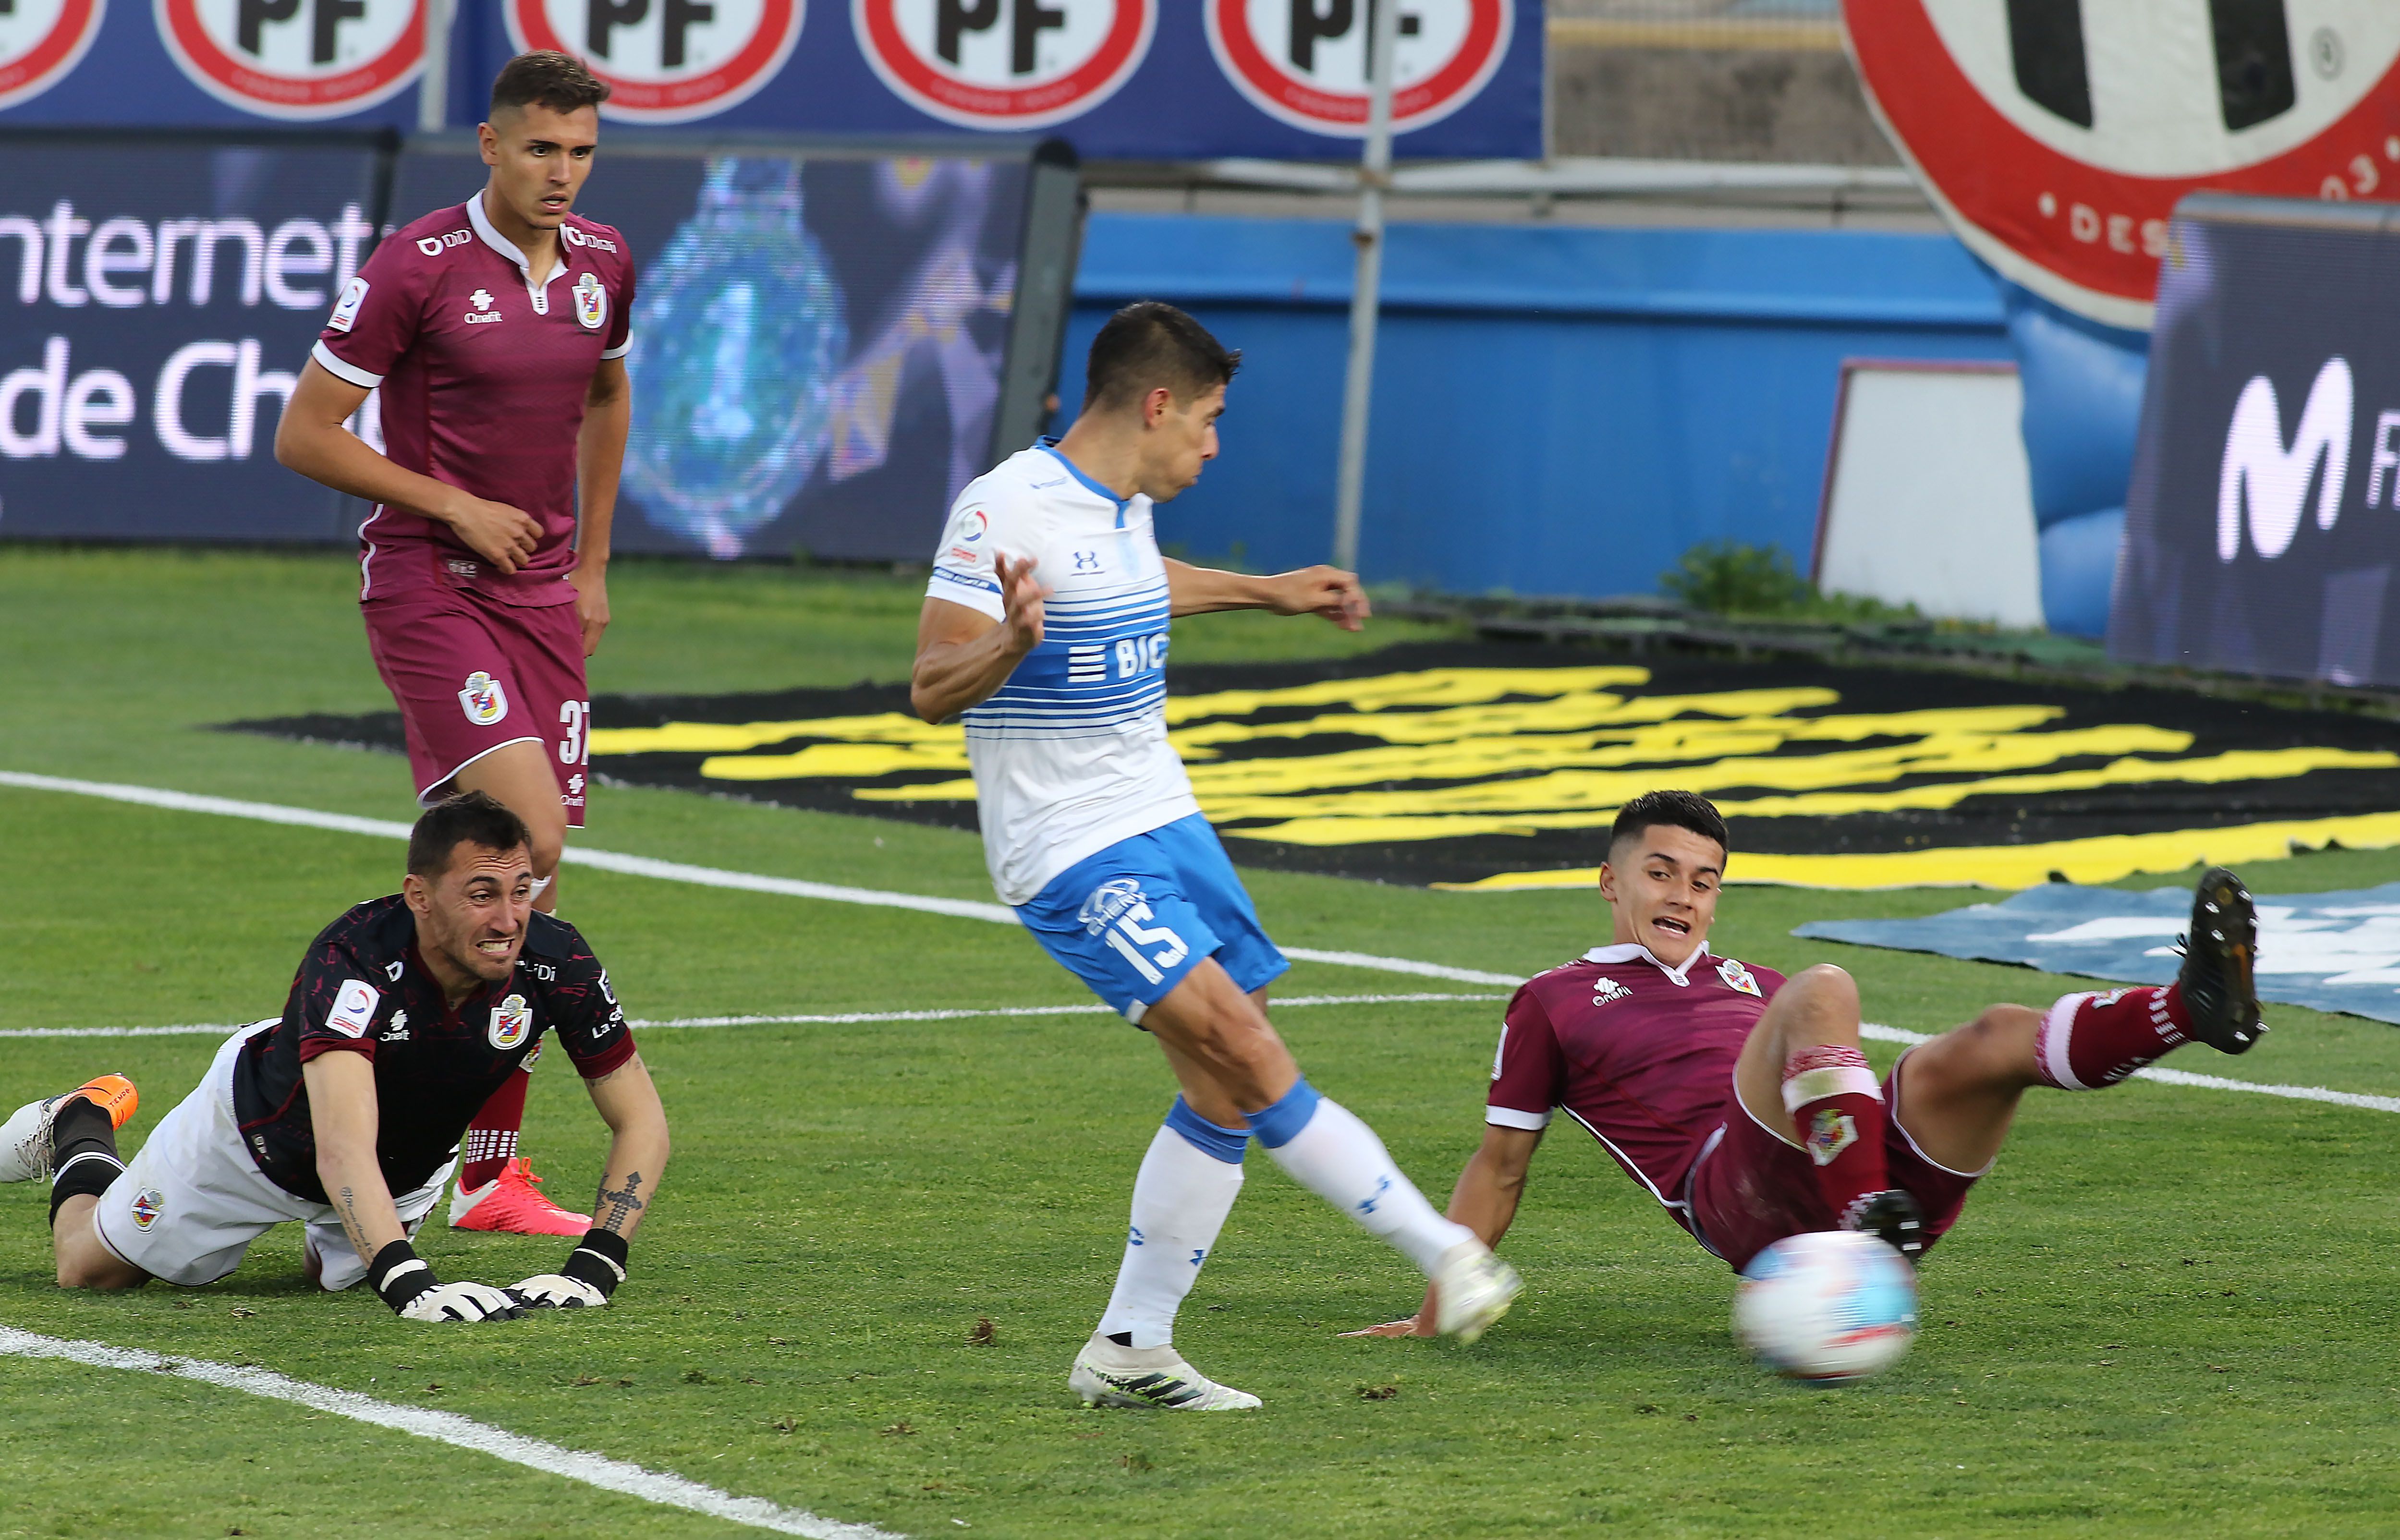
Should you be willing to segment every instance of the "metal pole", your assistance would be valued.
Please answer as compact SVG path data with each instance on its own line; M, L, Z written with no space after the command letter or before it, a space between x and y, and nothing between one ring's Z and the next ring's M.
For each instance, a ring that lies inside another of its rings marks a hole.
M1360 203L1354 238L1357 248L1342 436L1338 467L1334 563L1355 572L1357 568L1384 234L1384 195L1390 170L1398 0L1368 0L1370 100L1368 128L1358 175Z
M423 0L425 60L419 81L418 129L423 131L435 132L446 128L449 67L454 17L456 12L455 0Z

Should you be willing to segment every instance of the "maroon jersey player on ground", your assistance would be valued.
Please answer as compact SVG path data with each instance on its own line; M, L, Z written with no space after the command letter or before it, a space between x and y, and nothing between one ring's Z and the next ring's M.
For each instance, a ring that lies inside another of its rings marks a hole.
M569 211L592 163L606 86L563 53L523 54L500 71L479 138L490 181L476 198L427 215L384 240L341 295L280 425L276 454L284 465L375 505L361 528L362 608L372 654L402 713L419 801L459 790L484 790L517 812L530 828L537 907L555 912L555 873L568 828L582 826L587 781L585 662L609 621L605 579L612 515L631 415L624 356L635 283L630 254L620 233ZM529 1163L516 1158L526 1081L508 1080L469 1130L449 1221L463 1228L571 1235L589 1224L539 1194ZM378 454L344 427L377 388L387 454Z
M1483 1143L1458 1179L1448 1215L1496 1247L1515 1216L1534 1153L1555 1110L1564 1110L1704 1247L1739 1270L1776 1239L1843 1227L1876 1233L1915 1261L1954 1224L1974 1182L1991 1169L2026 1089L2104 1089L2189 1040L2242 1054L2264 1032L2252 981L2256 927L2249 896L2232 872L2213 868L2201 880L2180 976L2175 985L2066 995L2045 1011L2007 1003L1905 1053L1879 1084L1861 1050L1859 990L1843 969L1820 963L1790 978L1711 954L1707 942L1727 859L1725 825L1710 802L1688 792L1659 791L1633 799L1617 817L1600 886L1614 913L1612 943L1526 982L1509 1004L1489 1090ZM1418 1315L1360 1334L1425 1335L1433 1307Z
M63 1288L138 1288L153 1277L193 1288L233 1273L257 1237L280 1222L303 1223L307 1274L326 1289L344 1289L363 1278L403 1317L429 1322L508 1318L529 1306L600 1306L625 1276L630 1239L658 1184L669 1149L666 1120L605 971L570 925L532 910L528 834L521 819L489 797L470 792L428 809L413 829L402 892L355 906L319 934L303 958L281 1015L237 1030L219 1050L202 1083L159 1123L130 1164L118 1159L113 1129L132 1108L133 1087L116 1075L21 1108L0 1129L0 1182L49 1177L56 1279ZM551 1033L557 1035L613 1135L599 1198L605 1213L559 1269L501 1289L476 1283L440 1284L409 1242L435 1203L467 1120Z

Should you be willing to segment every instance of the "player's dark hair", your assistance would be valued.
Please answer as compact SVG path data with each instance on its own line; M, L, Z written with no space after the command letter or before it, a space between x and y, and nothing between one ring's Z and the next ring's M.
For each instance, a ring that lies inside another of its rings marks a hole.
M1230 383L1242 360L1239 349L1227 349L1192 316L1172 305L1145 299L1117 310L1096 335L1087 357L1085 411L1133 405L1159 386L1168 388L1179 402L1187 402L1212 388Z
M1664 825L1681 827L1717 843L1728 854L1730 848L1725 823L1714 805L1696 793L1680 790L1656 790L1640 795L1623 806L1614 823L1610 841L1611 859L1617 846L1654 826Z
M505 852L531 844L528 827L519 816L487 793L472 790L448 797L429 807L414 825L409 840L407 872L430 882L447 870L456 848L463 842Z
M493 84L490 107L494 116L505 108L520 109L537 103L561 115L599 105L612 95L612 88L593 75L580 61L556 50L535 50L516 56L501 68Z

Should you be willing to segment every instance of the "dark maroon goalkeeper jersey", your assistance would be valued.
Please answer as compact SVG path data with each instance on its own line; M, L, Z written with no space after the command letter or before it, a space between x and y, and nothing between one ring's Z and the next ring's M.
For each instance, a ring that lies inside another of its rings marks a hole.
M378 1111L377 1154L388 1188L396 1195L423 1186L443 1164L484 1103L537 1049L545 1031L552 1032L587 1080L607 1074L634 1056L634 1042L602 966L571 924L535 912L512 975L451 1006L416 949L415 917L397 894L355 906L312 942L278 1025L250 1040L237 1060L233 1080L234 1111L243 1140L261 1171L287 1192L314 1202L327 1201L316 1169L316 1150L302 1065L323 1052L359 1052L374 1063Z
M612 227L569 214L559 231L558 264L539 278L487 219L480 193L466 203L429 214L383 239L339 298L311 356L325 370L354 385L378 388L385 451L393 463L483 497L516 507L539 521L543 533L533 555L515 574L500 574L441 523L379 504L361 528L362 600L429 588L464 588L498 603L532 606L572 604L578 441L590 384L602 361L625 356L634 296L634 268L624 238Z
M1638 943L1596 947L1574 962L1534 976L1519 988L1507 1010L1487 1099L1487 1124L1534 1130L1548 1126L1553 1109L1562 1109L1595 1137L1626 1171L1689 1228L1685 1179L1703 1149L1735 1106L1733 1074L1742 1045L1784 978L1780 973L1710 955L1703 943L1681 970L1670 969Z

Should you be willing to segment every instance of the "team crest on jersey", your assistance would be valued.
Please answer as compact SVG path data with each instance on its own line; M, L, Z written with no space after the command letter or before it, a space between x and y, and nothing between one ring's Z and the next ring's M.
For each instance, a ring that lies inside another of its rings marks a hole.
M1859 1138L1856 1124L1852 1117L1830 1108L1819 1110L1812 1119L1806 1143L1812 1161L1819 1166L1828 1165Z
M1612 976L1603 974L1597 977L1594 982L1594 995L1592 1003L1596 1006L1604 1005L1630 997L1631 991L1627 986Z
M605 286L596 274L586 272L579 276L572 289L576 317L580 324L587 330L598 331L605 323L607 314L607 295Z
M143 1188L135 1194L130 1205L132 1219L137 1229L146 1233L152 1228L163 1211L163 1196L157 1189Z
M1762 992L1755 979L1749 970L1736 960L1726 959L1720 962L1716 971L1721 979L1730 988L1752 996L1763 998Z
M468 720L475 726L486 727L498 723L508 715L508 702L503 687L487 673L480 670L469 675L457 695Z
M532 1013L523 994L511 993L491 1011L487 1035L489 1043L497 1050L504 1052L512 1050L524 1043L532 1025Z
M1089 934L1096 935L1133 907L1146 901L1139 880L1129 878L1120 878L1105 882L1094 890L1082 907L1078 919Z

